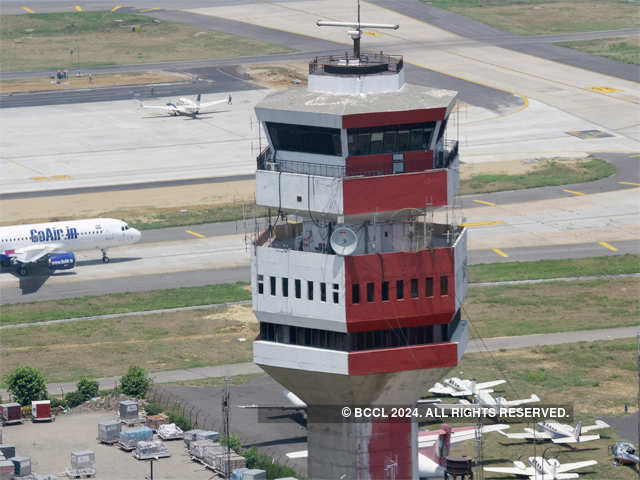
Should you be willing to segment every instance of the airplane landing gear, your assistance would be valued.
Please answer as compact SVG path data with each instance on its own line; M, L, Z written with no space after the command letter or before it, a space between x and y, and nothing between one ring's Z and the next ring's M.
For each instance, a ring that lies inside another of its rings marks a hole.
M103 255L102 258L103 263L109 263L110 259L107 255L106 250L103 249L101 250Z
M24 277L27 276L29 272L28 271L27 267L23 265L21 265L17 268L17 272L20 276Z

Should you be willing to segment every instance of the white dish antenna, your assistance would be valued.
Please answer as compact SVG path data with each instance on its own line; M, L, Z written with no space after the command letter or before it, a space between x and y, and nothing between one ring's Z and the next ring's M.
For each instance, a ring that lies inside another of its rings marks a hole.
M355 232L351 229L347 227L338 227L333 232L330 238L330 244L333 250L339 255L347 256L352 254L356 250L358 242L358 238Z

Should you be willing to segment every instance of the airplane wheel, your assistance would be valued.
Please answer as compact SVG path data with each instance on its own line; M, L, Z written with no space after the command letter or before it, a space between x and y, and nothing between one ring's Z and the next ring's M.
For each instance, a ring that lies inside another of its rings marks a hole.
M22 266L17 269L18 274L23 277L28 275L28 271L26 267Z
M103 256L102 260L104 264L105 263L109 263L110 259L108 256Z

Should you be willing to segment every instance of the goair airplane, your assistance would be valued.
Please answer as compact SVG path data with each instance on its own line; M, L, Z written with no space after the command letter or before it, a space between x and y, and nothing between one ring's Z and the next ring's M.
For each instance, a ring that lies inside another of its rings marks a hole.
M135 243L140 239L141 233L122 220L106 218L91 219L0 227L0 261L3 266L16 265L18 274L24 276L29 274L29 265L42 264L47 265L51 272L57 270L70 269L75 266L75 256L73 251L100 249L103 255L102 259L104 263L110 262L106 252L108 248Z

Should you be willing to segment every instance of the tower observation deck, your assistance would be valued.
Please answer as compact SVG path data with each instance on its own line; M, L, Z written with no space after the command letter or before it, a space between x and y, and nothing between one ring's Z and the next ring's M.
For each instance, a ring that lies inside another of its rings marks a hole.
M308 479L418 479L417 424L393 419L360 423L323 421L313 407L339 406L413 405L431 385L459 363L468 342L467 323L460 318L460 307L467 290L467 230L457 225L432 223L433 210L450 205L458 188L458 144L446 134L457 92L407 84L402 56L360 52L360 28L398 28L388 25L320 21L319 25L349 26L355 49L340 56L315 57L309 64L308 86L270 94L254 108L269 143L257 158L256 203L277 210L280 220L255 236L252 252L252 305L261 331L254 343L254 362L308 404Z

